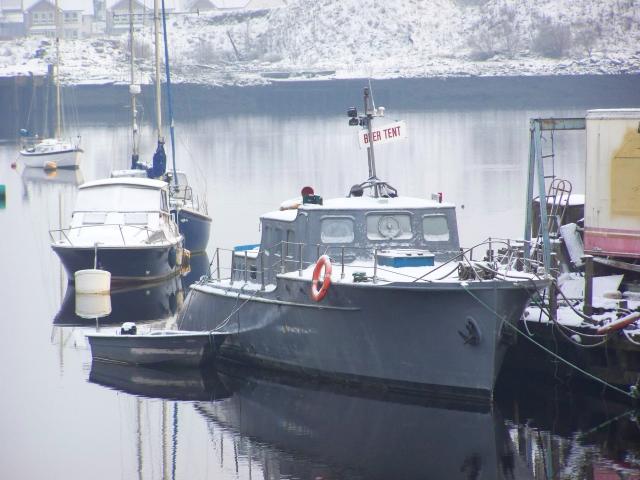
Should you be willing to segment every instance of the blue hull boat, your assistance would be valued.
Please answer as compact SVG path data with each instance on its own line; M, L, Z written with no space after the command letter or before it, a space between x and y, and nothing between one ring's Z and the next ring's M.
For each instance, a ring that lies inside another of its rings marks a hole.
M184 247L191 252L202 252L206 250L209 240L212 218L193 209L183 207L172 211L176 216L180 232L184 238Z

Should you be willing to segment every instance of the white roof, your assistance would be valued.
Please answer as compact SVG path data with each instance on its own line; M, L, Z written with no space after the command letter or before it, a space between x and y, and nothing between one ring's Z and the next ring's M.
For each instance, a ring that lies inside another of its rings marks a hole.
M408 210L426 208L453 208L456 206L451 203L439 203L435 201L425 199L410 197L380 198L375 198L367 196L360 197L348 197L328 199L323 201L323 205L311 204L305 204L298 207L279 211L273 211L262 215L262 218L284 221L292 221L296 218L298 210L373 210ZM283 201L283 205L290 203Z
M20 0L0 0L0 10L17 10L22 11L22 1Z
M587 111L586 119L640 119L640 108L622 108L620 109L596 109Z
M59 6L62 11L80 11L84 14L89 15L93 15L94 10L93 7L93 2L89 0L59 0ZM25 0L24 5L26 11L30 9L37 4L43 1L49 3L53 8L55 5L55 0Z
M106 9L109 10L113 9L113 7L120 3L124 3L124 7L128 8L128 0L108 0L106 4ZM153 10L154 6L154 0L135 0L135 2L145 7L150 10ZM165 10L176 10L178 0L165 0ZM161 7L161 1L160 3L160 9Z
M83 185L79 186L80 189L111 185L125 185L136 186L146 188L160 189L167 186L166 182L159 180L144 178L108 178L84 183Z
M296 217L298 212L297 209L287 209L289 210L275 211L269 212L261 216L261 218L266 218L274 220L292 222Z
M454 205L449 203L440 203L430 200L418 198L401 196L393 198L377 198L366 196L360 197L348 197L328 199L324 201L323 205L305 204L300 207L302 209L366 209L370 210L379 209L405 209L428 208L439 208L454 207Z

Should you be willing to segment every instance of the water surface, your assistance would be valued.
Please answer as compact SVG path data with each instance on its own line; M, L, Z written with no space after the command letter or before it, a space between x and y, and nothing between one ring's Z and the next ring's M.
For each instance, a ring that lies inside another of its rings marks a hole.
M636 418L623 403L545 380L505 381L496 405L488 410L396 398L372 397L323 385L301 384L242 371L172 375L137 369L93 369L83 333L96 328L93 319L78 327L73 304L65 301L66 281L59 262L49 247L49 230L67 225L79 182L108 176L111 169L128 167L129 148L128 112L121 103L106 108L81 110L71 131L80 131L86 152L81 171L53 174L9 168L18 155L15 144L0 144L0 182L7 186L7 208L0 211L1 289L3 334L0 339L1 419L0 477L7 478L301 478L640 478L640 432ZM335 83L335 97L345 97L345 85L352 87L350 103L335 109L331 86L291 86L292 98L310 99L304 109L283 102L286 87L249 93L254 104L265 108L218 108L183 90L176 126L178 167L188 172L196 189L207 201L213 220L209 259L216 248L259 241L258 216L299 193L302 186L311 185L324 197L341 196L367 177L366 157L357 145L355 130L347 126L346 107L361 104L362 82ZM524 99L475 95L472 103L463 101L473 80L445 89L432 106L416 93L415 81L382 83L379 103L397 101L385 104L388 120L403 119L410 130L407 142L381 146L377 151L377 174L397 188L401 195L425 197L441 191L446 201L456 202L461 242L468 246L487 237L522 237L530 117L583 116L588 108L640 105L640 89L593 97L594 86L585 80L578 84L573 102L564 83L549 93L558 106L543 96ZM171 322L184 300L185 287L181 281L113 295L114 321L161 319ZM552 142L557 161L547 160L546 169L572 181L576 193L584 192L584 132L558 133ZM151 158L155 141L148 111L144 116L142 157ZM492 87L522 92L517 79ZM630 84L611 78L611 90ZM545 138L545 153L551 152L551 137Z

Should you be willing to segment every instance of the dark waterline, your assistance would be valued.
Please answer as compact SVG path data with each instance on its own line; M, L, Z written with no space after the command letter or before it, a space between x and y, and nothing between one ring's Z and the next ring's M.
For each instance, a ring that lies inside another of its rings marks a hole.
M515 77L467 77L375 80L371 82L377 104L393 106L394 110L415 111L450 109L484 109L488 107L497 109L550 108L574 108L584 105L594 108L627 108L640 105L640 75L588 75L582 76L569 75L563 76ZM288 81L277 82L267 86L221 87L181 84L173 87L176 115L212 116L245 113L260 114L285 113L289 116L346 113L346 107L355 104L354 94L369 84L367 79L311 81L294 82ZM94 111L104 106L127 105L129 101L127 85L84 86L72 87L80 109ZM153 87L144 85L142 99L147 112L153 112Z

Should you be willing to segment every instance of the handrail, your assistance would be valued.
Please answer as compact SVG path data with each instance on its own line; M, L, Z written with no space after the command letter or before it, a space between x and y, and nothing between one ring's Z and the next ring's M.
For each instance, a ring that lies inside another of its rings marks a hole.
M315 265L315 261L304 261L302 253L304 248L316 248L318 255L322 253L329 254L331 249L341 249L332 259L335 263L341 265L341 279L345 276L344 267L353 262L345 263L344 252L346 248L373 252L374 260L373 265L357 265L358 269L373 272L372 280L375 282L382 279L380 274L388 273L409 279L412 283L422 281L430 282L443 280L457 272L462 264L469 266L470 273L475 281L485 281L487 277L482 276L482 272L492 272L501 269L505 277L507 271L524 270L537 276L543 262L524 258L523 246L525 242L506 239L489 238L469 248L457 251L455 256L431 269L423 275L419 276L385 268L376 262L378 248L331 246L324 244L305 244L301 242L280 241L268 248L258 248L258 255L253 263L249 261L248 251L238 251L233 249L217 247L210 265L209 279L236 281L250 282L249 277L259 278L264 290L265 278L273 278L279 274L297 271L299 276L302 276L302 271L308 267ZM472 260L474 250L488 246L487 255L482 261ZM222 253L229 253L232 259L230 267L220 267L220 257ZM426 278L443 269L448 265L454 267L441 276L434 279ZM269 265L265 265L265 250L273 252L273 259ZM297 247L298 259L293 255L286 255L286 251L295 252ZM215 260L216 266L215 271L210 270ZM496 251L493 249L501 246L505 247ZM223 275L222 271L228 271L229 275ZM289 251L287 245L295 247ZM454 253L452 252L436 252L440 253ZM509 278L521 278L513 276Z
M152 236L152 232L161 231L163 234L161 239L159 236L158 240L152 243L161 243L168 240L163 230L156 230L152 229L147 226L135 225L123 225L119 223L110 223L108 224L94 224L75 226L59 229L52 229L48 231L52 242L56 241L53 234L57 233L62 234L70 245L74 245L72 241L67 234L74 230L76 230L94 227L117 227L123 240L123 245L126 245L126 241L124 236L123 229L137 229L147 234L147 243L151 243ZM169 227L174 235L178 235L176 228L173 226Z

